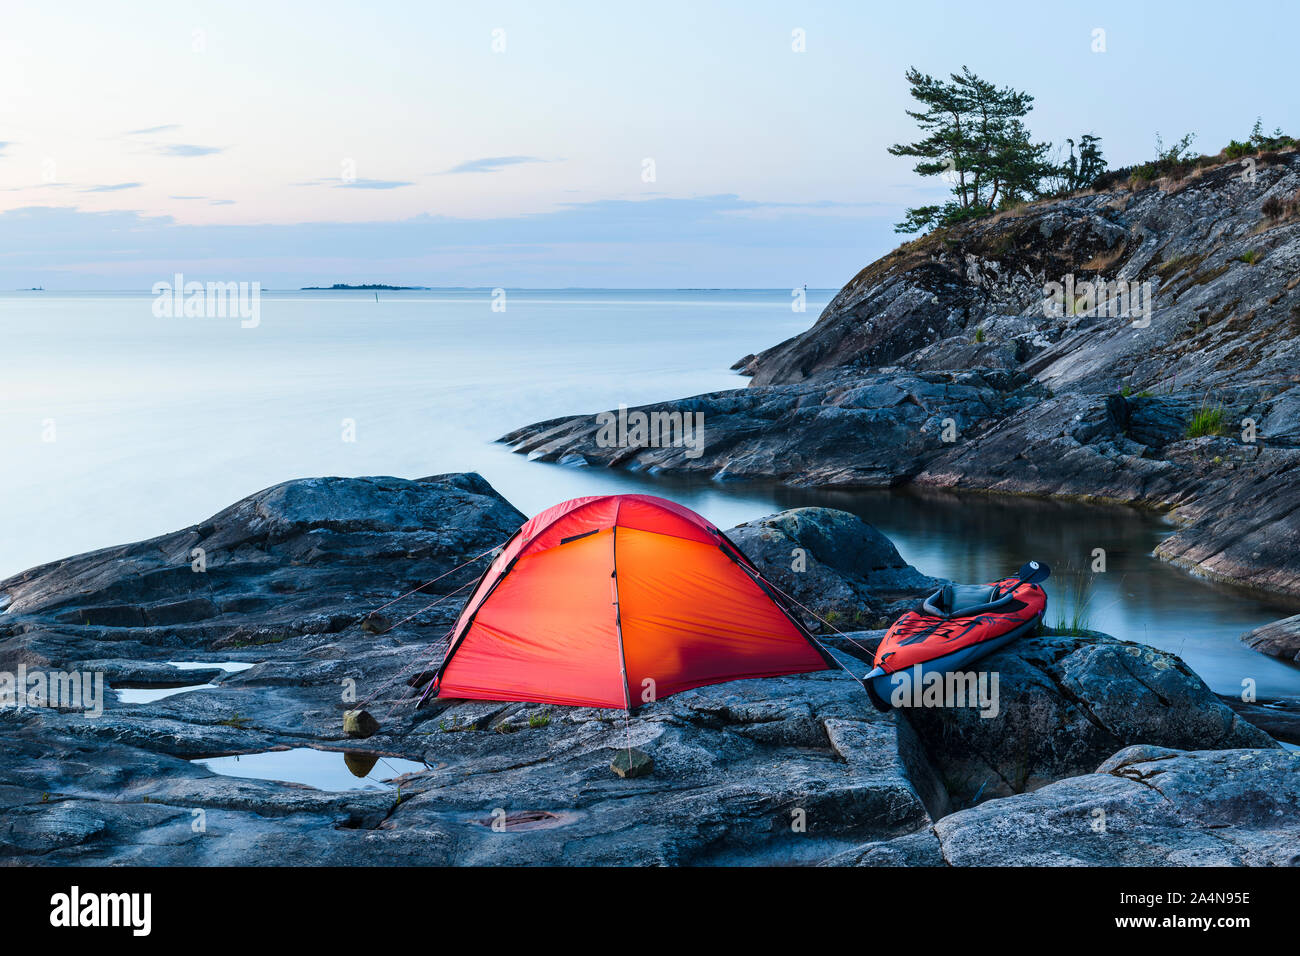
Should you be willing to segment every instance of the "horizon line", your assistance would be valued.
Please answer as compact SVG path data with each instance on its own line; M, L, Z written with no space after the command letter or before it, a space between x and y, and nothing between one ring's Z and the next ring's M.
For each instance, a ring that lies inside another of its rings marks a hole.
M261 288L262 292L299 292L303 291L324 292L360 292L383 291L393 292L478 291L490 291L500 288L510 291L545 291L549 292L580 291L721 292L735 291L790 292L795 289L806 289L810 291L838 291L837 287L825 286L773 287L730 286L705 287L695 286L682 287L668 286L422 286L393 287L385 289L366 288L360 284L351 288L336 288L329 286L270 288ZM22 293L31 292L156 294L149 288L64 288L26 287L5 290L9 293ZM210 280L215 282L232 280Z

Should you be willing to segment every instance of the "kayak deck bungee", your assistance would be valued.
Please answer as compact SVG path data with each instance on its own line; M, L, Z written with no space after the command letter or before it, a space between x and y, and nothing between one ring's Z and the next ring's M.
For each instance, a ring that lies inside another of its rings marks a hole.
M960 669L975 660L1037 629L1046 610L1047 594L1039 584L1051 574L1049 566L1032 560L1016 575L985 585L947 585L925 598L917 608L902 615L889 629L875 652L875 669L861 679L876 706L887 710L891 691L907 677L896 677L903 672L922 677L933 672L949 673Z

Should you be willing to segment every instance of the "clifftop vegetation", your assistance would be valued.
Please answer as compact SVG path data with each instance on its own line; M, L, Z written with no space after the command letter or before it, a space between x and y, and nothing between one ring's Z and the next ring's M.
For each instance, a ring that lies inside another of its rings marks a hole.
M994 85L965 68L944 80L910 68L906 75L911 95L923 108L907 111L925 136L915 142L894 144L887 149L892 155L918 158L913 170L923 176L942 176L951 184L952 200L909 209L896 231L910 233L951 226L1042 199L1116 188L1125 183L1137 187L1163 178L1177 181L1200 169L1256 156L1267 163L1277 153L1296 149L1300 142L1278 130L1265 135L1260 118L1245 141L1233 140L1214 156L1197 155L1192 148L1196 135L1189 132L1167 147L1157 132L1155 158L1149 162L1110 170L1101 150L1101 137L1089 132L1058 146L1033 140L1023 121L1033 107L1034 97L1026 92Z

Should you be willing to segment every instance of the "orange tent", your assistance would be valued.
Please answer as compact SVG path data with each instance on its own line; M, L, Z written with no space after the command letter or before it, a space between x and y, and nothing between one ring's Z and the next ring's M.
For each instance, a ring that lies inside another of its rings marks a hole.
M732 680L828 670L836 663L780 603L751 563L715 526L685 507L655 496L631 494L578 498L547 509L526 522L493 560L461 613L426 696L537 702L627 709L695 687Z

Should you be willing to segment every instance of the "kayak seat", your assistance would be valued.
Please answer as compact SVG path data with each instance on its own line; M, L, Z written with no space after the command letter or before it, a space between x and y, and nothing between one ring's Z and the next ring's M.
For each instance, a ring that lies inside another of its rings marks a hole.
M941 597L942 608L946 613L955 614L967 608L988 604L992 598L994 587L987 585L948 585L943 588L943 593Z
M1010 595L997 595L994 585L955 585L949 584L935 592L922 603L921 612L932 616L951 617L981 612L998 608L1012 600Z

